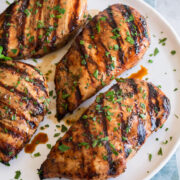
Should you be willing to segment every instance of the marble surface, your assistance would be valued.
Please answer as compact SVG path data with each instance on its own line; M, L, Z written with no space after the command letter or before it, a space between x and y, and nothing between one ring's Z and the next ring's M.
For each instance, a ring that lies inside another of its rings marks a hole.
M143 0L145 1L153 7L171 24L178 34L180 37L180 0ZM155 175L151 180L180 180L180 146L173 156L166 165L162 168L160 172Z

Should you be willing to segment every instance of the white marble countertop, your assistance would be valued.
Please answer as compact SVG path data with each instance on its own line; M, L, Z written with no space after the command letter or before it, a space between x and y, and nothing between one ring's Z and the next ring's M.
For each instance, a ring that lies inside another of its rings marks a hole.
M145 1L155 8L162 16L164 16L167 21L172 25L175 30L179 35L180 37L180 0L143 0ZM179 180L180 178L180 147L179 147L176 152L176 153L171 159L165 167L153 178L151 179L156 180ZM165 173L166 175L166 176L164 175ZM178 176L179 174L179 178Z

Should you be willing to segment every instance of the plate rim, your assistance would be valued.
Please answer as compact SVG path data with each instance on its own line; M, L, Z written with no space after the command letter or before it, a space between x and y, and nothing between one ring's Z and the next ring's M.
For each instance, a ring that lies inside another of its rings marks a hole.
M171 33L176 39L176 43L177 42L180 48L180 37L177 33L174 28L158 11L146 2L143 0L135 0L138 2L147 9L148 9L154 13L167 27L168 29ZM164 158L161 163L144 178L144 180L146 180L150 179L160 171L167 163L170 159L175 153L175 152L180 145L180 134L178 134L177 141L175 142L173 147L165 157L164 155Z
M144 176L144 180L146 180L150 179L162 169L167 163L174 154L177 149L180 145L180 133L179 133L176 141L174 141L174 143L172 147L167 154L163 156L163 158L159 164L148 174L147 173L145 177ZM144 8L149 10L155 14L163 24L165 24L168 30L171 34L172 37L173 35L176 39L176 43L178 44L178 47L180 47L180 37L177 33L174 28L158 11L143 0L133 0L135 4L136 2L143 6ZM127 0L127 2L123 2L124 4L128 4L131 0ZM120 4L122 1L123 0L119 0ZM119 176L118 176L119 178L121 177ZM171 113L173 113L172 111ZM113 0L112 1L113 3Z

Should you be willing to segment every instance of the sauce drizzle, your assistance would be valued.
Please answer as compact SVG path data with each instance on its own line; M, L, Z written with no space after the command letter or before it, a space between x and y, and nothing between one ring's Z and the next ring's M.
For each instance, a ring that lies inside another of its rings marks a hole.
M37 145L42 144L46 144L44 143L48 142L48 137L46 133L40 133L36 135L30 144L27 144L25 147L25 152L28 153L33 153L35 150L37 146Z
M141 65L141 69L137 72L132 74L127 78L130 78L141 79L139 80L143 79L144 76L148 75L148 69L142 66Z

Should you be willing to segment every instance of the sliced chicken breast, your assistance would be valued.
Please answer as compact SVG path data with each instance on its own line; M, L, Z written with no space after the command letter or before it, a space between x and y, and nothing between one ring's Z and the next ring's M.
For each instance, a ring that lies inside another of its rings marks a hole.
M17 0L9 6L0 16L0 46L3 46L3 54L10 57L14 59L25 59L35 57L40 57L61 47L67 43L70 39L84 23L87 3L87 0L28 0Z
M58 118L61 119L66 113L71 112L77 108L82 102L91 97L99 90L111 82L111 80L123 73L125 71L135 66L142 57L148 48L150 43L150 37L145 19L141 14L131 7L121 4L116 4L109 7L102 12L101 12L91 20L89 22L75 40L71 48L59 63L57 64L55 81L57 94L57 104Z
M152 84L145 81L132 79L119 79L117 84L116 84L109 90L103 94L98 95L96 100L85 112L81 117L56 144L52 149L45 162L41 166L39 173L41 179L58 177L61 178L63 177L76 180L81 179L103 180L108 178L117 176L125 171L127 162L142 146L150 135L155 131L156 131L164 124L168 117L170 112L170 102L163 92Z
M48 107L49 101L48 90L47 85L45 79L38 69L30 65L25 64L20 62L4 61L0 61L0 162L6 163L8 162L22 150L26 143L28 143L35 132L39 124L43 119Z

